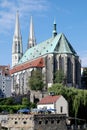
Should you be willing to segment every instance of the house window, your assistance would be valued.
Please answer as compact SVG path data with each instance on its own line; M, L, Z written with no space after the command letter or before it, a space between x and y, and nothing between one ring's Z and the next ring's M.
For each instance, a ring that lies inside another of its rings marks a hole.
M60 110L61 114L63 111L63 107L61 105Z

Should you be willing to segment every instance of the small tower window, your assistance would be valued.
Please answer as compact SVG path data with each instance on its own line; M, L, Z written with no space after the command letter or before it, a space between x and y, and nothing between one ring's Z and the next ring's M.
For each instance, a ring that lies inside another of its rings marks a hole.
M18 53L20 53L20 43L18 43Z
M15 56L15 59L17 59L17 56Z
M17 42L15 45L15 52L17 52Z
M20 57L19 55L19 59L20 61Z

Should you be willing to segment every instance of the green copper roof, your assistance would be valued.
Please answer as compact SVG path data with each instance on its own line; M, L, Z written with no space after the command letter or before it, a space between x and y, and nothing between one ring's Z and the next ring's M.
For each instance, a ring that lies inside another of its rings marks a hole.
M66 38L64 34L60 34L56 35L56 36L49 39L39 44L38 44L35 46L29 49L25 52L23 56L20 60L18 64L21 64L30 60L33 60L34 59L50 53L56 53L60 54L63 53L61 54L65 53L63 54L67 53L75 55L77 55L73 48L70 44Z
M58 53L69 53L75 55L77 55L74 49L73 48L64 35L65 34L61 34L60 40L58 46L58 48L56 48Z

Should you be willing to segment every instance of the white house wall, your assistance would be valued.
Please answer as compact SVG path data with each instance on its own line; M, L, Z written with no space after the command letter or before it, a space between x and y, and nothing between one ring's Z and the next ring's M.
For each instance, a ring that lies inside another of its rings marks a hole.
M41 104L43 105L39 104L41 105L37 105L37 109L44 109L42 108L50 109L50 108L54 109L54 104Z
M55 105L56 109L56 112L59 114L65 114L68 116L68 103L62 95L57 101ZM62 113L61 112L61 106L63 108L62 111Z

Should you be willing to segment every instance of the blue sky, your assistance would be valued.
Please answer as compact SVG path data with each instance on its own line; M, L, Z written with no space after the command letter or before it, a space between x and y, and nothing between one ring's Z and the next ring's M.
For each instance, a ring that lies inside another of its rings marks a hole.
M8 65L8 63L11 67L11 61L12 47L13 37L15 25L15 19L16 11L19 10L20 27L21 29L22 39L24 51L26 50L27 46L28 39L29 33L30 18L32 14L34 27L35 32L36 42L39 43L51 37L52 35L53 26L54 18L57 24L57 32L60 33L64 33L68 40L71 44L79 56L81 60L82 66L87 66L87 0L41 0L0 0L0 65Z

